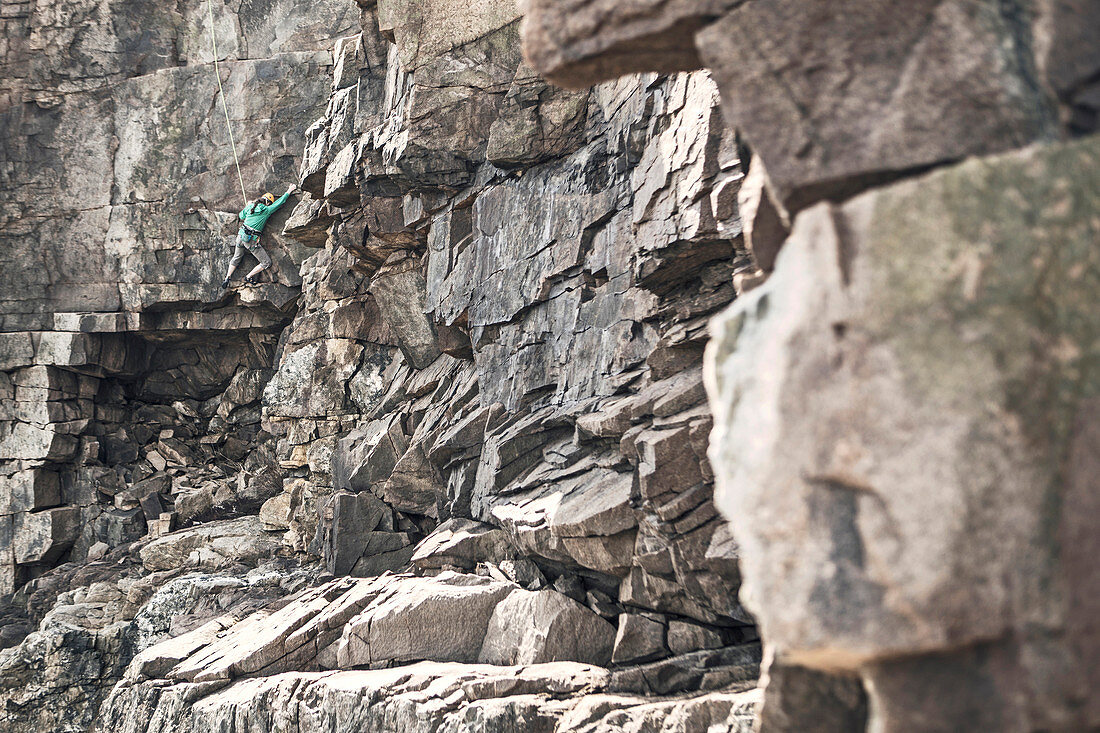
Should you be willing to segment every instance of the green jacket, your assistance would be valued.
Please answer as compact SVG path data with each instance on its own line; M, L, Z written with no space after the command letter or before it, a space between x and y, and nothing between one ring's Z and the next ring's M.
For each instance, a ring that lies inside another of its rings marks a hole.
M287 192L282 196L274 201L271 205L266 205L261 202L255 202L246 206L239 214L239 219L243 221L244 225L256 231L261 231L269 217L286 202L291 192Z

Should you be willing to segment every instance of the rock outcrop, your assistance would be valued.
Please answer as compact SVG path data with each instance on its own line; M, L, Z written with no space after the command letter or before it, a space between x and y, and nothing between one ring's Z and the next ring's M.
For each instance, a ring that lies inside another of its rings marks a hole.
M18 275L1 307L0 363L11 409L0 416L7 530L0 532L8 592L0 665L6 730L204 731L244 715L260 730L327 728L454 730L497 726L596 731L635 725L750 727L761 652L754 621L738 602L738 550L715 506L701 365L708 320L735 298L734 274L751 268L735 206L742 169L736 137L721 123L716 87L706 73L647 74L571 92L551 86L521 58L520 16L511 0L478 4L332 1L312 6L214 7L223 78L244 179L259 189L299 180L303 192L269 223L264 242L276 263L263 284L219 290L240 201L199 2L161 12L155 34L143 34L124 3L69 3L55 21L37 5L5 18L18 39L6 48L5 124L17 133L5 142L5 264Z
M799 215L771 279L717 323L712 352L718 426L714 454L734 530L744 549L745 600L760 611L769 642L793 664L862 672L874 693L871 700L889 729L908 729L930 708L990 730L1084 729L1091 725L1090 676L1067 672L1092 668L1095 571L1084 560L1097 546L1081 519L1092 512L1092 415L1096 314L1087 274L1094 269L1097 200L1099 147L1092 139L971 162L864 194L841 205L820 204ZM773 542L777 533L800 536L798 546ZM791 391L812 396L795 406L783 397ZM795 360L782 348L785 342L803 345ZM748 440L756 447L749 457L740 450Z

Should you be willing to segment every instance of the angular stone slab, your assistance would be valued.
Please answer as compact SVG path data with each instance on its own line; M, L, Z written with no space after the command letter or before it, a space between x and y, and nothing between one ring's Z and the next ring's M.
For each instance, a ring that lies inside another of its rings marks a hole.
M604 666L610 663L616 634L615 627L584 606L556 591L550 590L535 591L515 590L493 610L478 661L504 665L529 664L556 661L574 661Z
M413 258L405 258L385 264L382 269L371 281L371 291L374 295L383 318L397 336L403 353L411 365L418 369L424 369L441 354L434 326L425 313L426 286L419 261Z
M93 333L115 333L129 330L129 322L126 313L67 313L59 312L53 314L54 328L58 331L63 331Z
M1054 134L1055 116L1017 35L1020 10L1011 5L967 0L916 0L900 12L893 4L870 0L846 3L842 13L831 0L767 0L742 3L697 35L700 52L720 88L725 120L743 134L756 155L763 157L780 204L793 213L821 199L847 196L902 172L966 157L1013 149Z
M532 0L526 3L526 14L522 32L525 52L531 63L556 84L570 88L583 88L627 74L652 71L664 73L697 69L703 66L694 42L694 34L710 20L737 4L740 0L597 0Z
M515 552L503 531L491 525L464 518L452 518L444 522L418 544L411 560L413 565L422 569L434 569L450 566L472 570L481 562L499 563L514 556Z
M421 660L472 662L478 660L494 608L517 586L482 577L448 572L431 578L403 578L390 581L385 593L346 625L338 649L339 666L344 669L388 662Z
M263 531L259 517L249 516L236 519L218 521L161 536L141 549L140 556L145 567L150 570L167 570L185 567L199 567L211 569L238 563L254 565L261 560L275 556L286 550L285 546L275 537Z
M294 668L296 662L308 665L316 655L317 649L312 636L298 636L296 645L287 644L288 637L311 621L342 593L344 585L337 581L300 594L288 604L273 612L261 610L234 625L228 632L220 634L202 649L191 654L168 673L169 678L200 682L223 681L259 673L275 673Z
M645 662L663 656L667 656L669 651L666 641L667 628L665 624L641 614L624 613L619 615L616 636L614 644L612 660L616 664Z
M0 514L10 514L37 510L55 506L61 502L59 475L55 472L45 469L27 469L8 476L0 477Z
M128 681L135 682L144 679L164 677L175 666L216 639L220 633L233 626L238 619L228 615L214 619L191 631L158 643L144 650L136 656L127 668L126 677Z
M9 434L0 441L0 460L37 460L64 461L74 457L78 448L78 440L72 435L67 433L67 429L74 426L63 424L50 424L42 427L26 423L15 423Z

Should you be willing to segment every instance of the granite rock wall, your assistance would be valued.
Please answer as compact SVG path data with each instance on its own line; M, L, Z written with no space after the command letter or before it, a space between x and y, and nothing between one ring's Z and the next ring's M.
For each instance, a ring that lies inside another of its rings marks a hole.
M712 426L701 371L708 321L735 298L734 276L753 269L735 204L744 166L737 137L722 123L717 88L707 72L637 75L576 91L554 88L523 60L518 8L500 0L481 4L404 2L240 5L214 8L225 87L245 181L261 190L297 181L302 189L268 226L265 241L276 265L262 284L218 289L240 200L197 2L131 24L123 2L24 8L10 20L20 41L7 47L6 123L17 131L2 148L13 208L3 227L18 296L3 303L2 366L16 408L3 416L4 480L13 499L5 536L8 603L0 612L0 717L8 730L487 730L618 730L624 726L748 730L755 714L761 648L754 620L738 602L738 549L715 505L706 443Z
M6 6L2 22L0 263L7 277L0 305L0 590L0 724L8 731L620 731L1086 730L1097 727L1095 467L1097 167L1097 2L957 0L897 5L766 0L485 0L334 0L216 4L213 13L230 113L249 196L297 182L301 189L264 233L275 266L260 284L219 289L241 201L207 46L206 5L191 1L157 8L116 0Z

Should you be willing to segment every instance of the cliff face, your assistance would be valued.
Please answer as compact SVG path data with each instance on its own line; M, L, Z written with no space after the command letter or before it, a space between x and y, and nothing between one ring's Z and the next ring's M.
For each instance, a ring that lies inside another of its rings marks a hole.
M207 5L79 1L17 4L3 11L0 261L8 286L0 299L0 584L0 722L9 731L537 731L1071 730L1095 727L1096 611L1096 367L1097 115L1097 3L922 2L901 13L888 4L808 2L552 0L254 2L212 7L233 131L249 197L299 181L303 191L269 222L263 240L275 263L261 284L220 288L242 204L210 57Z
M742 598L758 619L767 650L767 683L762 730L863 730L851 717L865 688L869 730L1092 730L1100 726L1096 695L1098 574L1095 516L1098 485L1096 295L1098 70L1099 3L851 2L760 0L700 3L531 0L524 43L532 62L552 80L583 86L619 73L710 67L727 122L739 129L755 154L739 198L746 239L767 281L714 320L706 363L707 385L716 424L709 449L717 477L716 500L741 547Z
M18 40L9 46L5 188L14 204L3 226L13 297L3 302L4 465L6 608L0 670L6 730L215 730L246 718L253 730L555 728L618 728L628 720L681 720L693 730L750 724L761 651L753 620L738 602L737 546L713 504L702 361L709 319L734 299L734 273L751 268L734 202L743 172L737 138L721 124L716 88L706 72L635 76L574 92L552 87L522 60L518 14L512 2L352 4L340 1L305 8L288 3L214 7L223 77L243 175L256 194L299 179L304 190L268 225L264 240L276 263L265 283L219 289L241 204L206 38L205 5L181 5L154 18L118 2L25 9L9 21Z

